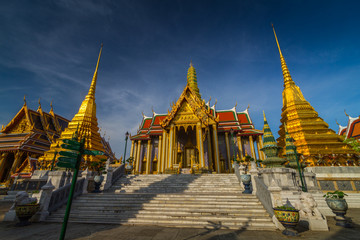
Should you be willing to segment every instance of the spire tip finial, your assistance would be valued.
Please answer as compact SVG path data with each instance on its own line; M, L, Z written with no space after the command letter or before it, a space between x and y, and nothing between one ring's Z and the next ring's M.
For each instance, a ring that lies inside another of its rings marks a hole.
M25 107L27 103L26 102L26 95L24 95L24 105Z
M263 109L263 113L264 121L268 121L266 119L266 116L264 111Z

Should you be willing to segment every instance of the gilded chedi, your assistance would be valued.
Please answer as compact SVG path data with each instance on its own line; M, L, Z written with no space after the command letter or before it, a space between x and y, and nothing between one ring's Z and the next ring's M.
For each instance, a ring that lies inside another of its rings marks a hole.
M328 124L321 118L308 101L306 101L300 89L292 79L284 58L282 54L278 40L274 28L273 29L279 52L284 82L284 89L282 95L283 101L283 105L281 117L281 124L279 132L278 145L283 148L285 153L286 140L284 124L286 124L288 132L295 141L298 153L302 154L308 165L343 165L354 164L354 152L351 147L344 143L343 142L342 138L329 128Z
M43 156L39 158L39 164L41 169L51 169L56 162L56 158L59 157L58 153L61 149L62 140L67 139L71 139L76 131L78 131L78 140L85 138L85 149L103 151L109 153L114 159L114 156L109 148L109 144L100 136L96 113L95 93L97 80L98 69L102 50L102 45L101 47L96 67L92 80L90 88L87 94L80 107L78 112L69 123L67 128L62 132L60 137L58 140L51 144L50 150L46 152ZM96 156L84 155L84 162L80 165L83 169L91 166L91 162L106 158L105 156Z

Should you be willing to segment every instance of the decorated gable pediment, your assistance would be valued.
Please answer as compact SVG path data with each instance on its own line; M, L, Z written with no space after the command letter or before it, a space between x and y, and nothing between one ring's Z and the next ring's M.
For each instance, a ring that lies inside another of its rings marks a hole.
M16 115L9 123L8 125L2 128L1 132L4 133L8 134L13 133L19 133L30 132L33 126L32 125L29 121L26 115L26 108L25 106L21 108L21 109Z
M172 105L172 109L168 113L168 114L162 122L160 123L163 128L167 127L169 124L173 123L177 125L181 125L186 126L194 125L200 121L204 126L208 126L210 124L214 124L216 121L215 116L211 115L210 111L205 104L205 102L198 98L198 97L189 86L186 86L181 95L176 103Z

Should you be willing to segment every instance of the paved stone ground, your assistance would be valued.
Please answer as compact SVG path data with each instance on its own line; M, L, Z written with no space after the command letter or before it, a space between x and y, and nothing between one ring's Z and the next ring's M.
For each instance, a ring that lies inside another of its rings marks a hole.
M347 216L351 218L355 228L347 229L336 226L333 217L327 217L330 231L326 232L321 232L305 231L300 229L300 237L290 237L282 235L280 231L257 231L235 230L200 229L178 228L170 228L151 226L126 226L99 224L79 224L69 223L66 234L66 240L75 239L80 240L97 239L106 240L108 239L131 240L192 240L196 239L221 240L258 239L275 240L280 239L312 239L316 240L323 239L337 239L356 240L360 239L360 209L349 209ZM58 223L34 223L28 226L22 227L15 227L15 223L0 222L0 239L13 240L47 240L58 239L62 225ZM0 220L1 222L5 213L12 204L0 202Z

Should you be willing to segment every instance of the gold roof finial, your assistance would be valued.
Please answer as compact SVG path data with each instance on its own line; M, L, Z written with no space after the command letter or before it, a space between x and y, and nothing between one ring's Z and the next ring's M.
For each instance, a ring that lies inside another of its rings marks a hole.
M345 108L344 111L344 112L347 117L350 117L346 112Z
M284 82L284 84L293 82L289 71L284 58L281 51L277 36L275 30L273 23L272 26L275 38L278 48L280 56L281 66L283 74Z
M192 61L191 59L189 70L188 68L187 79L187 84L190 88L195 94L200 100L201 98L201 94L200 96L197 80L196 71L194 67L193 66Z
M41 98L39 98L38 102L39 104L39 106L37 110L38 111L42 110L41 109L41 100L40 102Z
M50 104L50 108L51 108L49 113L53 115L54 114L53 107L53 103L52 105L53 100L51 100Z
M264 121L267 121L264 110L263 109L263 113Z
M335 120L337 125L340 126L340 124L338 122L336 118Z
M24 95L24 106L26 106L27 105L26 100L26 95Z
M272 26L275 38L278 48L280 56L282 57L282 54L278 40L274 27L274 26L271 22L271 26Z
M85 97L88 98L93 98L95 97L95 93L97 78L99 64L101 56L103 45L103 44L102 42L99 54L97 63L93 77L91 85L87 96Z

